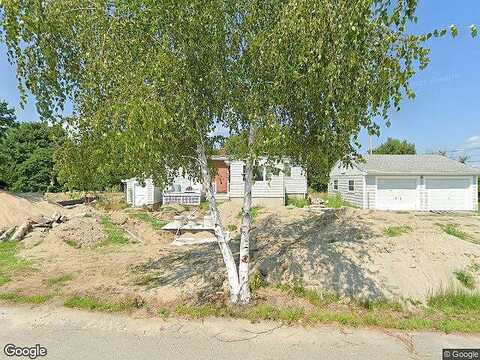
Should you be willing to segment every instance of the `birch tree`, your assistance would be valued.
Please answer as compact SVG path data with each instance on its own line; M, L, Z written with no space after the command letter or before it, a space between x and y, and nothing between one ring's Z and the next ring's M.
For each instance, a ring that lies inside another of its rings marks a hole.
M36 96L38 109L44 118L51 119L62 110L67 101L73 104L74 116L70 118L71 148L89 143L88 163L102 173L114 168L139 176L152 176L158 184L166 184L178 168L199 176L205 188L219 248L225 261L231 303L248 303L251 297L249 286L252 191L254 167L264 158L274 162L288 156L300 164L314 163L320 157L351 159L357 155L359 131L365 127L370 133L378 133L380 127L373 119L387 120L390 109L398 109L402 98L414 96L408 82L418 69L424 68L428 62L428 50L423 45L429 38L444 33L411 35L406 32L407 25L415 19L416 0L189 0L43 0L33 1L3 0L0 10L0 26L10 59L15 65L24 100L27 89ZM232 147L230 156L245 161L245 183L238 265L231 249L217 206L208 159L214 153L219 131L237 136L238 146Z

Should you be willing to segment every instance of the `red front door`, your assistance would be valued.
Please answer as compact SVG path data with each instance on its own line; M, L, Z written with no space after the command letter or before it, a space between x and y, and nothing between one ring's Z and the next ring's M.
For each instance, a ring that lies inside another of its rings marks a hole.
M217 171L215 178L216 189L217 193L227 193L228 191L228 186L229 170L227 165L224 161L216 160L215 159L214 164L214 165Z

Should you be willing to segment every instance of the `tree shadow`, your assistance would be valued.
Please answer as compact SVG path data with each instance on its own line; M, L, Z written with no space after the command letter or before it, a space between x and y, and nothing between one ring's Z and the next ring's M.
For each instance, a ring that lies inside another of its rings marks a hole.
M339 293L347 296L375 298L384 296L383 286L359 263L370 263L370 258L367 240L376 235L368 224L351 217L344 216L344 209L326 210L320 214L313 213L288 221L282 221L273 214L260 220L252 232L251 254L253 271L258 270L269 283L289 282L301 283L323 291ZM138 268L142 272L155 274L148 283L148 287L159 287L168 285L181 287L187 284L194 284L198 299L207 299L223 289L226 276L226 271L218 245L214 243L180 248ZM239 243L235 240L230 243L236 261L238 261ZM355 250L356 261L342 250L346 247Z
M338 293L346 296L376 298L384 296L384 285L379 283L361 264L367 264L371 262L368 240L376 235L368 224L345 215L346 209L331 209L318 214L312 213L306 216L288 223L282 223L273 215L263 220L262 224L258 227L252 237L256 243L256 253L254 257L254 267L270 282L276 283L280 282L299 283L314 287L319 290Z

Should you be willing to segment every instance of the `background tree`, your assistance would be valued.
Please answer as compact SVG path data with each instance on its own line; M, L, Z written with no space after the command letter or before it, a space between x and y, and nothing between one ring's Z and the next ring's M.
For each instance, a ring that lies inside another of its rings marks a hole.
M71 121L70 146L88 153L81 157L90 171L101 173L116 167L140 177L153 176L158 185L167 182L180 169L199 176L206 190L218 243L226 266L232 302L248 302L250 298L249 285L251 198L254 168L267 158L273 165L285 155L302 165L314 166L320 157L350 161L357 157L359 131L365 127L371 134L379 134L379 125L372 120L378 118L387 120L390 109L399 109L402 97L414 97L408 82L418 69L428 64L428 51L421 44L436 34L410 35L406 33L406 25L415 19L416 1L365 0L301 0L297 1L277 0L182 0L170 2L142 1L69 0L49 2L23 2L4 0L0 19L11 60L16 62L21 88L30 90L36 96L41 114L49 118L69 99L75 106L75 118ZM237 266L218 212L208 160L218 140L219 128L229 135L238 135L240 146L234 148L230 155L245 161L245 181L239 259ZM66 173L77 170L65 160Z
M2 138L4 134L7 129L16 125L16 118L15 111L13 108L9 108L7 102L0 100L0 138Z
M63 140L63 130L58 126L49 126L44 123L23 123L19 125L8 129L0 141L0 178L9 190L20 192L34 192L57 191L61 189L54 168L54 162L53 155L56 147Z
M396 154L400 155L405 154L416 154L415 144L407 142L406 140L400 141L402 140L392 138L388 138L385 143L381 145L373 150L373 154Z

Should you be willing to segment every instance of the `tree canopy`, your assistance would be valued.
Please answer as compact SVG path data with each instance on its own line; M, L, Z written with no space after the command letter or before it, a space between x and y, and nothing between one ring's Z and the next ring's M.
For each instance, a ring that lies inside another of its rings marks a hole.
M416 154L416 148L414 143L410 143L405 140L401 140L392 138L388 138L385 143L382 144L378 147L372 150L373 154L396 154L400 155L405 154Z
M58 126L51 127L44 123L22 123L8 129L0 140L0 182L11 191L26 192L34 192L57 191L61 189L54 167L54 160L53 155L56 148L63 138L63 130Z

